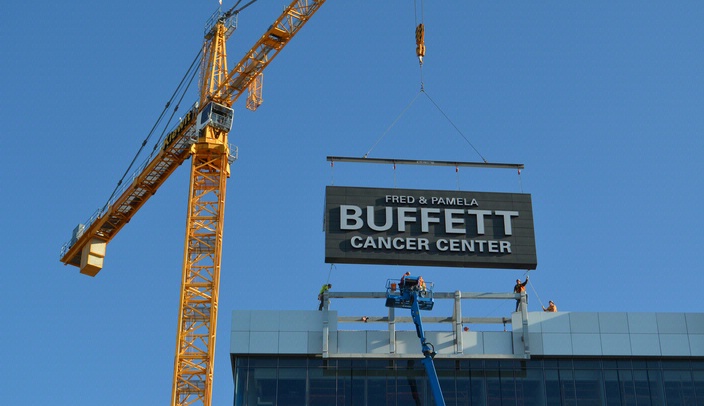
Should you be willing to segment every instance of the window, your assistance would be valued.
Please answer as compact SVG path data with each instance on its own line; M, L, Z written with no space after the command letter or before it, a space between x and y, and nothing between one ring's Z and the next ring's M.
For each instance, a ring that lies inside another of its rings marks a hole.
M619 405L704 405L704 370L701 363L692 363L688 360L663 359L659 360L599 359L538 359L518 362L509 362L490 360L438 361L438 376L447 406L494 405L573 405L584 406ZM425 370L420 360L359 359L345 360L324 360L314 357L253 357L234 358L235 406L267 406L284 405L307 406L398 406L433 405L432 395Z

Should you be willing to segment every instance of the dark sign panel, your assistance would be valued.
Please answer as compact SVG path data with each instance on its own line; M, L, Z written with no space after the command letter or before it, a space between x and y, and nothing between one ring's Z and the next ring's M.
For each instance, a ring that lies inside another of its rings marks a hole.
M327 263L387 264L406 265L522 269L535 269L537 264L531 196L527 194L424 190L340 187L328 186L326 190L326 205L325 220L326 242L325 254Z

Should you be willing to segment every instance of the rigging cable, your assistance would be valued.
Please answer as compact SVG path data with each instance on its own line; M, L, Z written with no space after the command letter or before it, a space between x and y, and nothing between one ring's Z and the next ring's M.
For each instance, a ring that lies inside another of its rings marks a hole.
M140 147L114 189L104 206L103 210L108 207L112 199L118 191L123 182L130 172L136 161L158 126L159 126L171 104L174 100L193 68L200 59L202 50L199 50L191 65L175 90L171 97L167 102L164 108L145 139L143 141ZM164 131L165 131L175 112L178 108L178 104L177 104L174 111L166 124ZM188 84L187 90L196 74L192 74ZM183 94L179 102L183 99Z
M425 90L424 86L422 69L423 67L423 58L425 54L424 31L424 5L423 0L420 1L420 23L418 23L418 9L417 0L414 0L414 8L416 28L416 53L419 59L420 81L420 91L404 109L386 130L372 146L363 157L367 158L371 152L376 146L386 135L406 112L415 102L422 92L465 141L477 154L481 158L484 163L489 163L486 159L461 131L442 109Z
M423 56L425 55L424 34L424 27L422 23L418 25L418 11L417 0L414 0L414 15L416 27L416 53L419 59L420 72L421 93L423 90L423 81L422 72ZM420 94L420 91L396 118L386 130L372 146L362 158L367 158L371 152L376 146L414 103ZM421 22L423 19L423 11L422 0L421 1Z
M333 269L335 266L335 264L331 264L329 270L328 276L327 279L326 284L329 284L330 279L331 275L331 273Z
M426 96L462 137L481 158L486 163L487 161L468 139L430 96L427 92L425 92L423 77L423 59L426 49L424 39L425 39L424 34L425 33L424 26L424 2L421 0L420 3L421 15L419 24L418 21L417 11L418 7L416 1L414 1L414 10L416 13L416 52L419 59L420 81L420 92L424 93Z
M440 107L422 87L421 89L412 100L386 130L381 136L373 145L363 157L367 158L371 152L376 146L394 126L399 120L415 102L420 94L424 94L436 108L466 142L477 154L481 158L484 163L489 163L486 159L470 141Z
M532 281L529 279L528 278L529 283L539 302L541 306L541 308L544 308L543 302L541 301L540 297L537 292L537 291L533 285ZM526 274L527 275L529 271L527 271Z
M335 176L334 169L334 161L332 161L330 162L331 174L331 178L330 185L333 186L334 186L334 180L335 182L334 174Z
M420 94L420 91L413 99L403 110L386 130L381 136L373 145L368 151L368 152L364 154L363 158L367 158L371 152L376 146L399 120L413 104L416 100Z
M517 171L518 181L521 194L522 192L523 194L523 187L521 174L521 170L519 168Z
M456 175L457 189L458 191L462 190L460 188L460 179L459 172L459 168L456 164L455 169Z
M473 150L477 153L484 163L489 163L483 156L462 132L447 115L440 107L430 96L427 92L422 89L421 88L421 92L425 94L426 96L438 110L447 120L470 146Z

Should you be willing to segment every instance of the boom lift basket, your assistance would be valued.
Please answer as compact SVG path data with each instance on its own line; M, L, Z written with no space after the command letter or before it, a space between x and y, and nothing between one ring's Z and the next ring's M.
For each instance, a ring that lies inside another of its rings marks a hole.
M418 303L420 310L432 310L434 305L433 294L433 282L423 282L422 277L410 276L406 276L403 281L396 279L388 279L386 283L386 307L411 309L412 305L413 296L412 292L417 292Z

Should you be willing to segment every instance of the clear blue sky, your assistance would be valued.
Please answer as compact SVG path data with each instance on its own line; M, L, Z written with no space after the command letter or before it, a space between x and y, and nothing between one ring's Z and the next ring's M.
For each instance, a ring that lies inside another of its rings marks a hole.
M701 2L429 1L423 6L427 51L422 77L426 91L449 120L422 94L370 153L370 157L474 161L481 160L455 127L490 161L526 164L520 178L514 171L442 168L339 164L331 171L327 155L364 156L419 92L421 77L414 53L414 1L329 1L265 72L263 106L252 114L239 101L230 141L240 147L228 186L214 404L231 405L233 388L228 353L232 309L316 309L316 292L329 277L337 291L381 291L386 278L399 277L407 268L374 266L324 264L322 221L325 185L334 185L515 192L532 194L539 265L531 274L531 311L551 299L564 311L701 312L702 264L704 112L704 6ZM214 0L183 1L61 2L40 0L33 2L4 2L0 7L0 131L5 141L3 169L0 173L4 308L0 333L0 396L6 404L136 405L168 403L170 397L188 181L187 164L180 168L108 247L105 269L93 279L59 262L59 250L75 226L103 205L201 45L204 22L219 4ZM523 271L446 268L411 269L435 282L438 290L507 292ZM278 16L286 1L261 0L240 14L239 28L227 44L231 67ZM465 305L464 313L481 317L509 315L513 302ZM356 310L337 300L331 304L343 314L384 314L383 302L364 303Z

